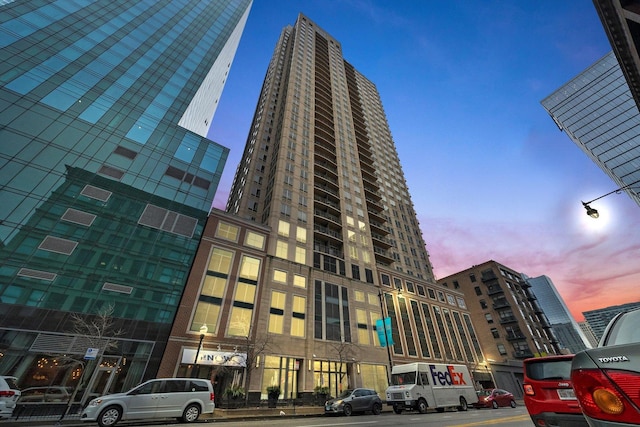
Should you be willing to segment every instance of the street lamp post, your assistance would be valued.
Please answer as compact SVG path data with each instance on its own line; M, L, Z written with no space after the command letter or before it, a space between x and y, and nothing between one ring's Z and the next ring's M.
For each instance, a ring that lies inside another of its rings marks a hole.
M390 341L385 323L385 320L387 316L387 313L385 309L385 305L383 302L383 296L384 294L380 288L379 290L379 296L382 314L383 315L382 324L385 338L388 357L389 368L388 373L388 379L390 384L390 378L392 366L392 359L390 347Z
M583 206L586 210L587 215L595 219L599 217L598 211L590 206L590 203L596 201L614 193L619 194L623 190L627 189L636 184L640 183L640 180L634 182L624 186L605 194L590 201L586 202L582 202Z
M191 372L191 378L196 378L198 365L198 360L200 349L202 346L203 341L208 330L208 329L205 323L200 327L200 331L199 344L196 351L193 368Z

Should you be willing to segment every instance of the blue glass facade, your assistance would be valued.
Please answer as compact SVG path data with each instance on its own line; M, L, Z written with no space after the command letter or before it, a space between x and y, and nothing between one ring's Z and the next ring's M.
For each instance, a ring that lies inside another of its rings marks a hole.
M201 94L206 81L217 71L227 73L252 1L165 0L127 1L36 0L0 5L0 293L0 340L5 357L0 358L0 373L19 375L22 387L42 385L26 376L41 353L52 354L85 351L49 338L74 335L69 333L69 314L93 315L106 307L113 307L113 316L125 332L119 341L120 357L130 348L129 362L137 358L147 369L137 369L105 391L128 386L155 374L229 150L203 136L207 133L184 117L209 114L205 123L210 124L214 106L194 103L195 98L216 98L225 82L212 85L218 93ZM68 385L69 375L55 371L51 376ZM43 371L38 376L49 385L52 379Z
M627 83L615 55L611 52L546 98L541 103L562 131L606 173L621 187L637 183L640 179L640 122L640 115ZM640 206L640 198L635 185L634 191L626 191Z

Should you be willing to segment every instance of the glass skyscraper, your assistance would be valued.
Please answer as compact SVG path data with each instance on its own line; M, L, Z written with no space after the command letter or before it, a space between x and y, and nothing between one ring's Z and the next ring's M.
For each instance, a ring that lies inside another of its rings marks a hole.
M102 349L89 379L89 392L105 393L123 389L155 374L229 150L205 138L251 8L251 0L138 0L133 2L92 0L9 1L0 8L0 287L0 372L18 376L20 387L56 384L75 385L78 380L77 365L59 363L64 358L80 361L89 347ZM96 340L73 332L72 313L88 317L107 310L123 334L114 339L117 349L106 352Z
M614 54L611 52L540 102L561 130L610 177L621 187L632 186L625 191L639 206L640 170L638 159L640 155L640 115L622 71Z
M591 347L588 339L584 334L582 330L571 314L568 308L550 278L546 276L540 276L533 278L525 277L525 279L531 287L530 290L535 296L539 305L542 309L555 333L562 347L574 353Z

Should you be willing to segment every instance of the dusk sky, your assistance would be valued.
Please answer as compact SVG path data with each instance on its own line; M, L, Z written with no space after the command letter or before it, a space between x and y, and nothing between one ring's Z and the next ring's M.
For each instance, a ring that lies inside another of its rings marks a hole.
M420 0L255 0L208 137L231 150L213 207L224 209L237 165L240 160L266 70L282 28L294 24L300 12L341 42L344 58L378 87L437 279L492 259L531 277L550 276L577 321L583 320L583 311L640 300L640 208L625 194L613 194L591 204L601 213L597 221L587 216L580 200L589 201L616 189L617 185L561 132L539 102L612 50L591 0L540 0L535 2L475 0L442 1Z

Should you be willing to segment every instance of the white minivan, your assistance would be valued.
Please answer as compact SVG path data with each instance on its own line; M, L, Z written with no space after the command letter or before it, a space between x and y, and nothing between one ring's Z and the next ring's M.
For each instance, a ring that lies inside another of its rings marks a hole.
M213 413L215 408L213 387L211 381L205 379L185 378L163 378L150 380L124 393L118 393L99 397L90 401L82 413L81 420L97 422L100 427L111 427L119 421L124 420L163 418L175 418L187 423L196 421L201 413Z

